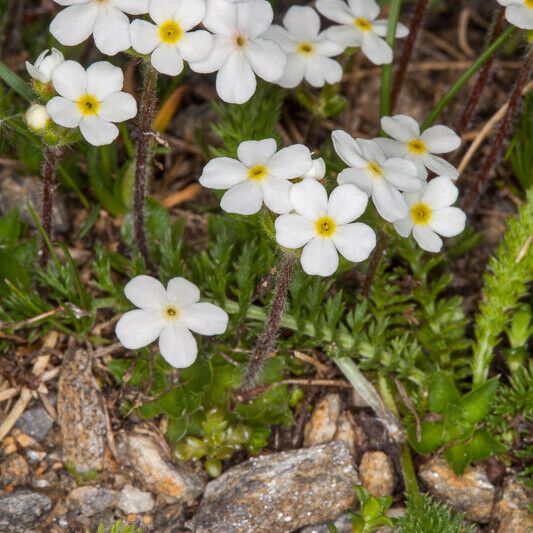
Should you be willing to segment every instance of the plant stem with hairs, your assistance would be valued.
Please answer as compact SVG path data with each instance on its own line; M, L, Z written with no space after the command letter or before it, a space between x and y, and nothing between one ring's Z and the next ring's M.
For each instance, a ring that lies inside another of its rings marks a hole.
M404 44L398 68L395 75L391 98L390 111L392 113L402 88L408 66L410 62L415 43L425 15L428 2L428 0L418 0L411 22L408 35Z
M237 394L237 399L239 396L239 391L243 393L249 391L257 385L257 381L266 359L269 354L274 349L287 299L288 294L296 259L293 254L287 253L281 258L278 269L278 276L272 303L269 314L265 322L263 330L255 346L249 363Z
M145 228L145 201L146 185L151 173L152 154L151 149L151 142L152 124L155 117L157 102L157 71L148 63L144 68L143 88L137 124L137 135L136 150L134 196L133 203L134 232L137 246L148 268L152 269L152 264L149 256Z
M390 114L391 106L391 90L392 68L392 63L383 65L382 69L381 86L380 117L386 116ZM401 4L401 0L392 0L391 3L387 29L386 42L392 49L394 52L394 47L397 24L399 19Z
M470 123L488 80L496 56L492 56L485 64L481 70L460 118L456 129L459 136L464 134ZM503 6L498 10L496 18L489 31L488 38L489 42L499 37L503 28L505 9Z
M44 149L44 157L42 173L43 175L43 184L41 210L41 218L43 229L51 242L53 238L52 232L53 230L52 224L53 214L53 198L56 181L56 172L57 166L63 154L63 148L48 146ZM46 240L42 239L39 264L41 268L45 268L48 262L49 254Z
M484 161L477 175L477 179L464 199L462 203L463 210L470 214L474 210L481 195L488 181L492 171L500 156L506 139L509 132L515 116L521 104L523 96L523 90L529 78L533 64L533 47L529 47L526 54L517 76L516 81L510 96L509 103L506 114L500 123L499 127L491 145L487 156Z
M375 247L371 258L366 276L364 281L363 288L363 294L366 298L370 293L371 287L376 273L382 258L388 240L386 235L381 229L378 232L376 249Z

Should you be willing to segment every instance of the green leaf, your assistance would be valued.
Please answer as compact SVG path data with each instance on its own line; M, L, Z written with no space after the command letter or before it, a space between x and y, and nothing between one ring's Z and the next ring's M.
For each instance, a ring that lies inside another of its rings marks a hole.
M428 393L429 407L431 412L436 413L443 414L450 402L457 402L460 398L460 394L455 385L448 375L443 372L436 372L430 378L428 386Z
M495 378L477 388L463 396L459 403L462 415L464 419L473 424L481 421L489 414L499 383L499 378Z
M444 455L449 464L456 475L461 476L464 472L465 469L472 460L472 457L468 448L466 444L460 443L445 449Z
M492 456L501 454L506 452L507 448L501 443L492 437L488 431L484 430L479 430L474 435L468 444L468 451L473 461L482 461Z
M416 426L413 425L408 428L408 440L410 445L420 454L429 454L434 452L443 445L444 441L443 436L443 426L442 422L426 421L421 422L421 440L417 441L416 430Z
M10 87L21 96L29 102L35 101L35 96L27 83L10 69L7 65L0 61L0 78Z

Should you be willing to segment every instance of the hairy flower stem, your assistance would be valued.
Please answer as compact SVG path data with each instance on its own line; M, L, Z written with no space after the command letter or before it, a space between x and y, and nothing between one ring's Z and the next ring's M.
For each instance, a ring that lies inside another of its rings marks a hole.
M477 179L464 199L462 203L462 209L468 213L473 212L484 189L490 177L491 173L501 154L506 139L523 98L523 89L529 78L533 64L533 47L529 47L519 71L512 91L510 97L507 111L499 126L488 153L477 175Z
M152 123L155 117L157 102L157 71L150 65L145 65L142 95L137 123L137 131L135 175L133 210L134 232L137 246L148 268L153 271L153 266L149 254L146 237L145 226L145 197L147 180L150 176L152 159L151 144Z
M387 237L383 231L379 230L378 232L376 249L375 247L371 258L366 276L364 281L362 294L367 298L370 292L376 273L381 261L384 252L386 247L387 241Z
M293 273L296 259L294 255L287 253L281 258L278 269L279 273L272 303L269 314L265 322L263 330L252 353L251 358L241 383L240 389L237 393L237 399L240 392L246 392L253 388L257 385L257 381L266 359L269 354L274 349L287 299L289 288Z
M428 3L428 0L418 0L411 22L408 36L403 47L402 54L395 76L391 98L390 111L392 114L402 88L405 77L411 58L420 28L421 28Z
M47 146L44 150L44 158L42 170L43 180L43 185L41 209L41 220L43 229L48 237L49 241L52 241L53 237L52 233L53 229L52 225L53 211L53 198L56 179L56 172L57 166L63 154L63 150L57 147ZM41 268L46 268L49 257L49 253L46 241L43 237L41 245L40 257L39 264Z
M484 89L486 85L496 56L492 56L484 65L480 72L477 80L471 92L460 118L456 129L459 136L464 134L470 123L478 104ZM503 29L504 16L506 8L502 6L498 11L495 20L488 33L488 43L499 37Z

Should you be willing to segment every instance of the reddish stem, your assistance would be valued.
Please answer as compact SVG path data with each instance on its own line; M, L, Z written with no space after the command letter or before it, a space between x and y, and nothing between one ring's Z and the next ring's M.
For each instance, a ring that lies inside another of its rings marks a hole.
M426 10L428 4L428 0L418 0L410 25L409 34L406 39L397 71L394 79L394 83L391 98L391 114L394 108L401 90L414 47Z

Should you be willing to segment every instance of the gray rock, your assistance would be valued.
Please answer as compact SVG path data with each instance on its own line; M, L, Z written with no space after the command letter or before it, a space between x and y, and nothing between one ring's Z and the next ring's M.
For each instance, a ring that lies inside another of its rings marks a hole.
M29 480L29 466L24 457L18 454L10 454L0 466L0 481L3 486L11 485L14 486L18 486L27 484Z
M353 506L355 498L353 487L359 480L349 446L343 442L333 442L328 444L253 458L229 470L208 484L202 502L194 520L194 532L199 533L272 533L292 531L310 524L322 523L334 519Z
M18 420L16 426L24 433L31 437L38 442L42 441L53 425L53 420L45 409L41 406L30 409L24 412Z
M337 430L337 423L340 413L340 396L336 393L328 393L318 403L313 411L309 421L306 425L304 436L304 446L311 446L326 443L332 441Z
M105 510L115 505L117 497L116 491L105 488L90 486L82 486L74 489L68 494L68 503L70 508L79 510L84 515L89 517Z
M384 452L380 451L366 452L362 458L359 469L359 473L362 483L372 495L377 497L386 496L390 496L394 490L394 472L391 460Z
M431 493L439 499L445 500L456 511L465 513L466 517L471 520L482 523L488 523L491 519L491 515L495 494L495 488L489 481L483 467L479 465L467 468L461 477L457 477L442 457L434 457L421 466L419 474Z
M119 436L117 449L121 462L132 468L138 481L156 494L170 497L177 500L191 500L202 494L205 486L204 480L194 472L185 464L180 462L173 464L163 449L155 439L149 435L134 433L127 433L123 431Z
M127 484L121 490L117 506L126 514L135 514L149 512L154 508L154 500L150 492L143 491L131 485Z
M512 478L508 478L505 482L502 497L496 508L496 512L499 523L499 527L496 533L529 533L533 528L533 514L529 512L528 506L533 500L533 491L527 488Z
M33 525L47 513L52 509L52 502L46 495L28 490L19 490L9 494L0 496L0 533L13 533L23 531L28 527Z

